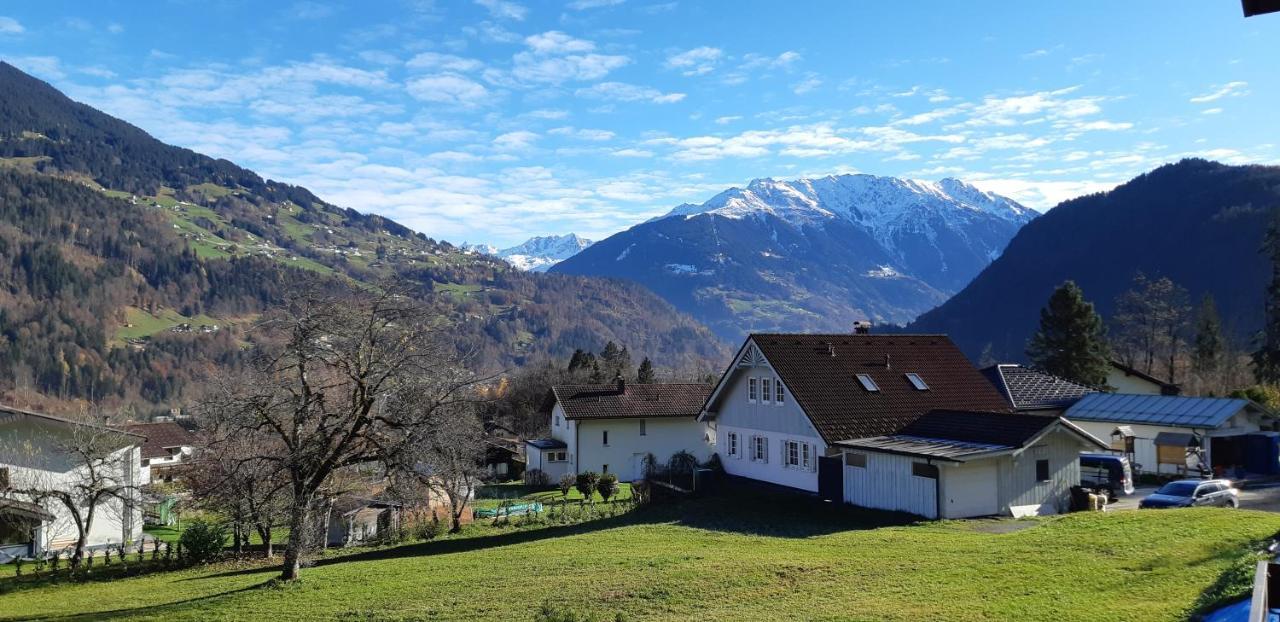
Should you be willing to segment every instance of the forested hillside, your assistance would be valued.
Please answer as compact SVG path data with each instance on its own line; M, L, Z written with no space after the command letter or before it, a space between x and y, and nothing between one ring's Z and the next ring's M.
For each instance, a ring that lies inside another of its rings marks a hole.
M178 405L203 372L239 364L254 320L283 296L286 284L310 277L366 283L399 276L421 283L423 295L458 326L459 348L471 354L471 364L489 371L547 358L565 360L577 348L597 349L614 340L666 367L700 370L720 367L725 348L706 329L638 285L601 279L523 273L498 260L458 249L383 218L329 205L305 189L267 180L231 163L161 143L134 126L70 100L46 84L0 62L0 344L0 399L55 408L80 400L154 408Z
M975 360L985 354L1004 360L1024 360L1027 340L1036 328L1039 312L1056 286L1069 279L1076 281L1108 322L1113 319L1117 298L1131 287L1136 273L1154 279L1165 277L1189 291L1189 300L1199 301L1204 294L1212 295L1233 338L1246 349L1262 325L1263 300L1271 266L1260 250L1266 229L1280 202L1280 167L1227 165L1190 158L1143 174L1111 191L1066 201L1023 228L1010 242L1005 252L958 294L908 326L911 331L948 333Z

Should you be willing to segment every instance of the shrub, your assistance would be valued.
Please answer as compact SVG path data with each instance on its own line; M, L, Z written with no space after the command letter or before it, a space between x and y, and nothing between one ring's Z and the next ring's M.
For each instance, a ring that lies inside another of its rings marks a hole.
M414 526L414 536L423 540L431 540L436 538L443 534L446 526L440 521L437 513L433 510L430 520L420 520Z
M718 474L723 474L724 472L723 464L718 453L713 453L712 455L704 465L704 468L709 469Z
M190 522L179 538L179 544L188 562L196 564L208 563L217 559L225 546L227 537L226 526L201 519L197 519Z
M618 492L618 480L615 474L605 473L599 477L596 487L602 499L606 502Z
M694 455L687 451L682 450L673 454L668 461L668 469L672 475L680 475L691 474L697 467L698 463L697 459Z
M582 495L584 499L593 500L593 496L596 491L600 476L596 473L592 471L586 471L577 475L575 486L576 490Z
M574 474L565 474L559 479L558 486L561 493L562 497L567 497L570 491L575 487L577 479Z
M548 487L551 483L550 476L545 472L539 469L532 469L525 471L522 482L526 485L536 487Z

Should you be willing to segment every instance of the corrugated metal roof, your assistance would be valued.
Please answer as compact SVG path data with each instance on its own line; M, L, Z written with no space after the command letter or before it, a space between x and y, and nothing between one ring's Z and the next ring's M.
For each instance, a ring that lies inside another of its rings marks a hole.
M968 442L944 439L928 438L905 435L889 435L883 436L848 440L837 443L839 446L907 455L927 457L956 461L966 456L1015 449L1011 446L985 443Z
M1144 395L1095 393L1086 396L1065 412L1067 419L1086 421L1104 421L1201 428L1218 428L1236 414L1251 407L1251 402L1241 399Z

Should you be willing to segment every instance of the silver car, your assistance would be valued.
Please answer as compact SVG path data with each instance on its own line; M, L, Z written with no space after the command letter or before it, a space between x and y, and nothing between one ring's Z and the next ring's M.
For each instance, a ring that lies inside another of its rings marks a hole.
M1166 484L1140 502L1139 508L1172 508L1201 506L1239 508L1238 490L1233 487L1229 480L1177 480Z

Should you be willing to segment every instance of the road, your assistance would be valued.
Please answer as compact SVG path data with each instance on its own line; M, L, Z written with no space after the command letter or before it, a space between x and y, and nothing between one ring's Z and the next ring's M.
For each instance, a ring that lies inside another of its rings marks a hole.
M1239 496L1241 508L1265 511L1280 512L1280 486L1271 485L1267 487L1241 490ZM1107 506L1108 511L1137 509L1141 499L1155 492L1157 487L1138 487L1134 494L1122 497L1115 502Z

